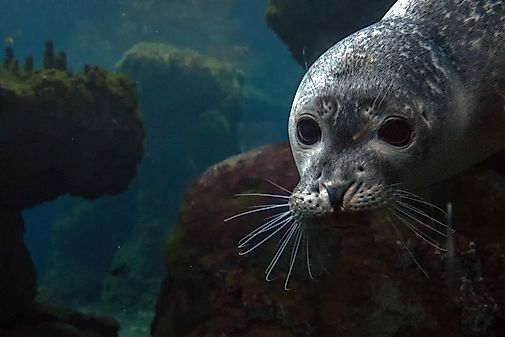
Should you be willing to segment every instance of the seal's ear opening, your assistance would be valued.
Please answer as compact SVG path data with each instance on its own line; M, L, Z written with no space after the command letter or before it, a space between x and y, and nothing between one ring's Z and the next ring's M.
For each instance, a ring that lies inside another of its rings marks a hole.
M489 168L493 170L497 173L502 176L505 176L505 148L499 151L477 165L478 166Z

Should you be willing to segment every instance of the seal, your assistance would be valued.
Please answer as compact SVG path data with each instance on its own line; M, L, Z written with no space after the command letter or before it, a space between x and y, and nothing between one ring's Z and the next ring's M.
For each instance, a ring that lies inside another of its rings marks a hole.
M286 286L300 245L304 242L306 229L320 219L346 213L360 213L376 210L385 210L403 223L426 242L443 250L434 235L446 235L445 224L419 206L423 205L444 212L413 194L412 190L426 186L455 174L484 159L505 146L505 5L503 0L398 0L380 21L351 35L330 48L314 62L302 79L293 101L288 128L291 149L301 179L285 204L288 209L245 238L246 245L260 233L275 232L288 228L267 271L276 263L290 240L294 238Z
M333 212L359 211L379 208L389 204L395 193L395 186L401 184L413 189L428 185L450 176L484 159L505 146L505 5L503 0L399 0L389 11L382 20L346 38L329 49L307 71L296 93L289 118L289 134L292 151L301 179L291 197L290 206L296 217L305 218L324 215Z

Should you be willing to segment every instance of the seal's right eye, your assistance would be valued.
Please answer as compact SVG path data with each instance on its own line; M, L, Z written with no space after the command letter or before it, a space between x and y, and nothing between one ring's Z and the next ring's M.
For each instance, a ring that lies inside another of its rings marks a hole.
M317 122L311 117L302 117L297 124L297 133L298 139L302 144L307 145L312 145L318 142L321 138L321 130Z
M391 117L386 120L381 126L378 131L378 135L380 139L394 146L401 147L407 146L411 142L413 135L413 131L412 127L405 119L398 117Z

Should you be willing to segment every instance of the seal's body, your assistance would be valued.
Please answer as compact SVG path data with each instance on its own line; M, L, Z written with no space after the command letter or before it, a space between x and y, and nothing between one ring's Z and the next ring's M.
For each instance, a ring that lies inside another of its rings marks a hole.
M394 204L399 186L422 187L452 175L482 160L505 146L505 4L503 0L399 0L380 21L344 39L325 52L307 71L295 96L289 121L289 135L293 154L301 179L290 199L290 208L296 218L305 219L329 214L333 212L371 210Z

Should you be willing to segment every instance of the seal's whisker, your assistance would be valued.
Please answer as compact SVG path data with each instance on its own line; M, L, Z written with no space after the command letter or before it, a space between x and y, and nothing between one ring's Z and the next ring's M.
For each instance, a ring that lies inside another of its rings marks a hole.
M290 196L293 192L283 187L272 181L268 179L266 179L267 182L272 185L288 193L289 193Z
M379 109L385 98L386 98L390 91L394 83L395 78L398 73L399 73L403 66L403 64L401 64L396 72L392 77L390 82L381 100L380 101L374 109ZM375 104L375 101L374 102Z
M448 229L448 225L438 220L424 212L418 208L409 204L397 200L396 202L398 206L404 207L403 211L406 208L419 215L431 221L438 224L443 227L443 228ZM433 230L438 233L443 235L446 236L446 234L439 231L434 228L430 228ZM423 224L427 226L427 224L423 221L421 221Z
M240 213L224 219L224 222L227 222L233 219L250 214L258 212L260 212L275 209L275 208L286 207L286 204L277 204L273 205L269 205L269 206L251 210Z
M303 231L302 225L299 224L301 223L295 222L296 229L295 230L296 234L296 238L292 248L289 265L289 269L285 279L284 288L286 291L290 290L289 286L289 282L298 253L302 237Z
M239 244L238 248L242 248L246 246L248 242L249 242L253 239L258 235L270 230L276 227L283 219L291 213L288 211L277 215L272 219L261 225L242 238L239 242Z
M395 217L397 218L403 223L408 226L408 228L412 230L416 235L422 238L429 240L430 242L439 246L439 242L429 234L424 231L423 230L412 223L406 218L402 215L396 212L396 210L390 208L390 210Z
M278 223L278 228L267 236L257 243L252 247L244 251L239 252L239 255L245 255L251 252L260 246L274 236L281 230L289 223L294 219L290 217Z
M387 216L389 222L398 236L398 239L403 248L405 249L413 261L422 273L428 278L429 278L429 274L423 269L421 265L417 260L414 255L406 244L402 238L401 232L399 230L389 216Z
M307 268L308 274L311 279L314 279L311 268L310 256L309 245L309 231L307 227L307 225L303 225L303 241L305 241L306 261Z
M403 195L399 193L394 193L394 196L399 198L402 199L416 202L427 206L430 207L430 208L438 211L444 215L444 217L447 217L447 215L446 211L445 211L439 207L425 200L406 195Z
M289 199L289 196L276 194L258 193L240 193L235 195L235 196L242 197L249 197L253 196L266 197L276 198L285 199Z
M283 203L281 204L278 203L274 204L266 204L258 205L248 206L249 209L255 209L268 207L273 206L285 207L289 207L289 204L287 203Z
M269 264L265 270L265 280L269 282L272 281L271 274L285 249L292 237L299 223L294 222L291 226L283 235L279 241L276 252L272 258Z
M283 225L285 220L287 220L286 216L290 214L283 215L278 218L271 220L263 225L260 226L240 240L238 247L239 249L243 249L249 246L249 244L259 236L276 228Z
M429 202L425 199L414 193L404 190L399 189L395 189L394 194L405 198L409 197L416 201L423 203L439 211L444 214L445 217L448 213L443 209Z
M429 235L422 231L418 228L413 225L407 220L398 214L391 210L393 215L394 215L411 230L414 234L420 238L425 242L435 248L441 251L446 251L446 249L442 248L440 245L440 243Z
M394 187L402 185L406 185L406 183L399 182L401 183L394 183L387 186L386 185L386 189L390 189ZM399 191L395 189L395 193L397 191Z
M396 210L403 214L402 216L401 214L400 216L405 219L403 215L411 219L432 231L444 237L445 238L447 237L446 233L444 233L429 225L424 222L415 216L414 216L406 211L401 209L397 207L395 207L395 211ZM420 229L420 228L416 227L416 229L426 235L429 235ZM396 214L399 214L394 211L392 211ZM411 225L415 226L415 225L411 223Z

